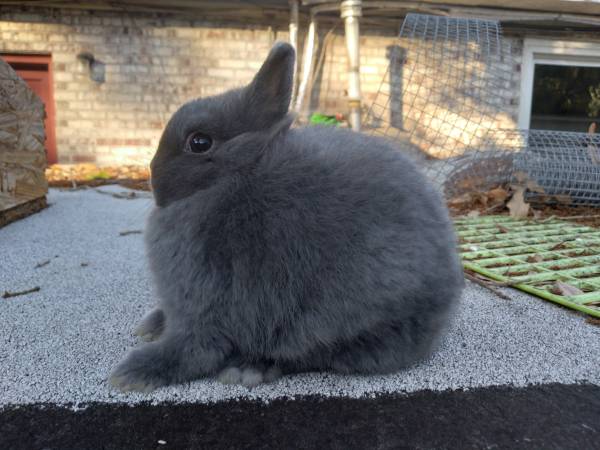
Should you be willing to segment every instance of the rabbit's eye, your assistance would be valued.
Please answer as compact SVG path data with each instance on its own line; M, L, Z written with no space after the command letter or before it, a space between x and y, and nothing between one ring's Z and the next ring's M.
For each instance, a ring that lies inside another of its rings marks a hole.
M212 146L213 141L212 141L211 137L203 133L198 132L194 133L188 138L188 142L185 150L192 153L203 153L208 151Z

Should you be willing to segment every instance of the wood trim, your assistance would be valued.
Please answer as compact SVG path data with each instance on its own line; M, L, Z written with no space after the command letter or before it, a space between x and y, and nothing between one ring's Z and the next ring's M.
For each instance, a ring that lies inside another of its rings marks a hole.
M54 95L53 66L52 61L52 56L48 54L2 53L0 56L9 64L19 63L43 66L47 69L49 83L48 104L46 105L48 118L47 140L54 145L47 147L47 159L49 164L53 164L57 162L56 129L56 113Z
M600 67L600 48L597 42L571 41L531 38L526 38L523 45L520 96L520 101L518 119L518 125L520 129L529 129L530 125L533 89L535 63L554 63L558 65L581 65L595 67Z
M51 64L51 55L47 54L43 54L9 53L4 53L4 51L1 55L4 60L9 63L17 63L21 62L26 63L35 63L49 65Z
M10 223L21 219L42 210L48 206L46 196L42 195L41 197L18 204L8 209L0 211L0 228L1 228Z

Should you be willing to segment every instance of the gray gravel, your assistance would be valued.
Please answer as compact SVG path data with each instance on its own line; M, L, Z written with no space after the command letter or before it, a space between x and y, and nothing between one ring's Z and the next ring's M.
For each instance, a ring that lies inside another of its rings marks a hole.
M249 390L241 387L223 386L209 379L165 388L148 395L119 393L107 387L106 378L111 368L136 341L129 331L154 302L145 261L142 234L118 235L122 231L142 229L151 204L148 198L128 200L100 194L91 189L79 191L50 191L50 208L0 230L0 291L17 291L39 286L41 291L0 301L0 405L46 402L76 405L93 401L133 403L143 401L207 402L238 397L270 399L303 394L356 397L383 392L410 392L425 389L439 390L511 384L519 386L535 383L588 381L600 385L600 327L586 323L582 316L513 290L504 290L513 300L505 300L478 286L469 285L457 312L451 331L437 354L417 367L393 375L366 377L313 374L285 377L276 383ZM102 187L103 191L122 192L122 187ZM34 266L47 260L51 262L41 267Z

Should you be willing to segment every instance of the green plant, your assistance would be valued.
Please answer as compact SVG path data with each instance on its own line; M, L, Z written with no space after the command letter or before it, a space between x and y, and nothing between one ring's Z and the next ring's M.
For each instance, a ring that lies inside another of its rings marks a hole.
M87 180L105 180L113 178L105 171L101 170L101 171L94 173L91 174L86 177Z

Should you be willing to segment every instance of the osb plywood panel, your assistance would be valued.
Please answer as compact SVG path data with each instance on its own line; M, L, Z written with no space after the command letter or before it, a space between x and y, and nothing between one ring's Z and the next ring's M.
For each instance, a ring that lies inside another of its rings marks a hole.
M0 213L16 206L46 196L47 186L44 171L46 167L46 156L44 146L45 135L44 126L44 106L42 102L35 94L7 63L0 59Z

